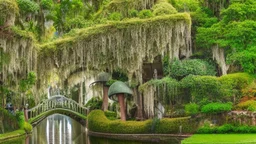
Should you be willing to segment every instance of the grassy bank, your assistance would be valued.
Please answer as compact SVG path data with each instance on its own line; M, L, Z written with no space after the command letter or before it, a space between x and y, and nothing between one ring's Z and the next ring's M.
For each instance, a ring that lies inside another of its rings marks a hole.
M21 129L11 132L2 134L0 134L0 141L4 141L5 140L14 138L22 136L26 134L25 130Z
M256 142L256 134L196 134L182 141L182 144L225 144L255 144Z

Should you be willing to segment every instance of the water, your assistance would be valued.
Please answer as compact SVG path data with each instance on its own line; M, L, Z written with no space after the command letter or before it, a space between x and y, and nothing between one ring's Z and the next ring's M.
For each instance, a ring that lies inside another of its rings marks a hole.
M0 143L3 144L179 144L180 142L179 140L175 139L166 139L162 141L157 140L152 142L153 141L146 141L144 142L119 140L103 138L95 137L88 137L87 135L86 128L76 121L71 118L70 117L59 114L55 114L48 117L38 124L37 126L33 128L33 133L29 136L11 140L4 142Z

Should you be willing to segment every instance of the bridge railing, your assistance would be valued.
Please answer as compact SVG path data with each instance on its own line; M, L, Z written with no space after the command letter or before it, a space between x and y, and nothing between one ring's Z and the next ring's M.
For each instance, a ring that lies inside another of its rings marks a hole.
M59 108L64 109L70 110L81 114L83 115L87 114L88 110L87 108L80 105L80 104L73 100L61 95L58 95L54 96L49 99L43 101L36 106L32 108L27 110L27 115L28 119L34 118L42 113L55 109Z

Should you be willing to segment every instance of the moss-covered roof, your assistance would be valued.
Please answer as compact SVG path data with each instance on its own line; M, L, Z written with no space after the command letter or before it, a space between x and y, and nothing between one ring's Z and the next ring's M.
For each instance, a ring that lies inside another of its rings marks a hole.
M123 82L119 81L117 81L111 85L108 92L108 95L110 98L114 95L122 93L132 95L133 93L131 89Z

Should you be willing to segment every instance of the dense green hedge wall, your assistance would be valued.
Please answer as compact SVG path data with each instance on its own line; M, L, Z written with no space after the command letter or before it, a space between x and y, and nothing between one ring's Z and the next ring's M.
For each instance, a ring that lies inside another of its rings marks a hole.
M124 122L120 120L110 120L105 116L103 111L99 110L93 110L88 116L88 127L90 131L108 133L130 134L143 134L152 133L171 134L169 133L177 134L180 132L179 127L182 126L182 133L194 133L197 127L197 123L189 118L190 117L172 119L166 118L162 119L154 124L154 126L153 126L153 122L152 120L140 121L128 121ZM151 127L156 127L153 129Z

